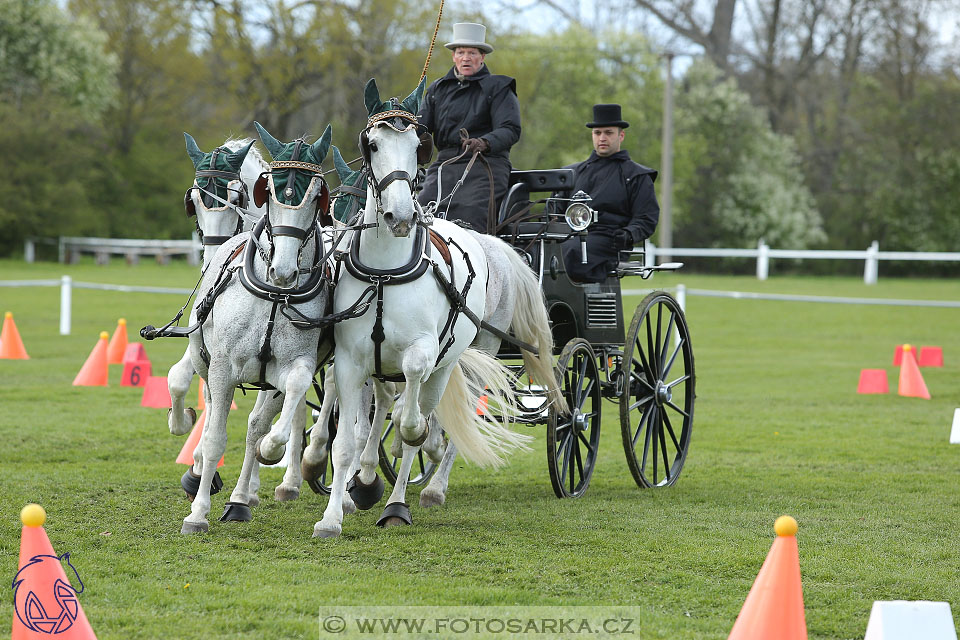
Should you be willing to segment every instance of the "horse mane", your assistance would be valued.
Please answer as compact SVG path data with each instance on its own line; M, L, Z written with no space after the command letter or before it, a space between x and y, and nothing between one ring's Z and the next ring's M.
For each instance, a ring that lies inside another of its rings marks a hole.
M252 159L258 167L265 171L269 169L269 165L264 159L262 155L255 144L248 153L244 163L245 165L247 160ZM251 142L254 138L229 138L221 145L233 151L235 151L245 146Z

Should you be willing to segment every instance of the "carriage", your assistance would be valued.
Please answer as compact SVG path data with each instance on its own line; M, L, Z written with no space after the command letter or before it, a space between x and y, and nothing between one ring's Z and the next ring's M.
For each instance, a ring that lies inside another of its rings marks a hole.
M542 389L525 378L518 347L505 340L498 355L516 373L520 414L515 421L531 427L546 425L546 461L556 497L581 497L588 488L597 459L604 399L618 404L622 442L630 473L640 488L667 487L677 482L689 448L695 399L694 359L687 322L678 301L666 291L651 291L636 308L627 326L623 319L621 277L630 276L650 277L655 271L679 269L679 262L647 267L643 251L621 251L619 263L603 283L576 283L567 276L560 245L571 237L584 236L595 217L588 200L571 193L574 178L572 169L512 171L510 188L498 212L497 235L521 253L538 275L551 320L557 376L572 413L566 415L549 406ZM394 425L389 415L381 437L380 469L389 482L395 483L400 460L393 453ZM419 451L409 483L426 484L438 466ZM329 466L313 486L315 490L328 493ZM323 390L316 384L317 402L307 402L318 413ZM331 415L330 443L337 428Z

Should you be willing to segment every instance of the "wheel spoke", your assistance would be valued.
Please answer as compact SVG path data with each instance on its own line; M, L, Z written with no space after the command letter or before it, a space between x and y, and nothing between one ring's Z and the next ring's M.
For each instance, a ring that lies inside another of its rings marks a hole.
M667 384L667 388L672 388L680 383L690 379L691 376L688 373Z
M584 389L577 406L583 406L586 400L591 393L595 385L596 380L592 378L588 378L588 383Z
M667 401L666 405L672 408L679 413L689 419L690 415L685 411L681 409L671 401Z
M581 433L577 435L579 439L584 445L590 454L594 454L594 449L584 435Z
M631 371L631 381L635 380L644 385L651 393L655 393L655 389L647 380L640 376L636 374L636 371ZM636 364L636 361L633 362Z
M560 478L564 478L567 474L567 471L570 460L569 433L568 436L564 439L559 448L563 453L563 458L560 476Z
M662 371L663 377L666 378L670 371L680 350L684 343L684 340L681 338L675 348L670 358L668 363L664 364Z
M658 438L655 430L658 424L656 416L652 416L648 423L648 434L653 434L653 442L652 451L653 455L652 466L653 475L652 476L654 485L657 485L657 475L658 441L657 443ZM656 405L651 407L651 412L656 412L657 408Z
M647 428L644 435L644 444L641 467L641 471L646 468L650 446L651 434L650 423L651 425L651 415L655 410L655 405L652 405L649 410L645 413L643 418L641 421L641 430L644 422L647 422Z
M681 447L677 439L673 428L668 416L666 412L664 412L663 416L666 428L676 449L678 453L681 451Z
M426 465L423 458L423 451L421 447L417 453L419 466L420 470L420 475L424 474L426 469Z
M381 437L381 444L387 441L388 437L393 430L394 424L392 420L389 420L385 429Z
M584 477L584 471L582 459L579 445L574 441L574 450L577 470L581 479ZM575 493L576 488L574 468L571 464L570 483L570 487L571 493Z
M643 429L644 425L649 419L650 414L653 407L652 405L648 410L643 412L637 430L632 439L633 446L636 447L640 434Z
M571 435L569 431L561 438L557 438L557 443L556 458L559 459L561 454L564 452L566 444ZM557 434L559 434L562 429L557 428ZM569 429L569 426L568 426L563 429Z
M665 363L667 350L676 315L671 309L666 330L662 335L663 340L660 354L660 361L659 359L661 373L665 378Z
M669 458L667 454L665 436L662 422L658 422L658 434L660 443L661 451L663 455L663 463L665 479L669 480L671 476L671 472Z
M653 395L649 395L634 403L629 406L629 411L631 412L643 405L653 400L654 396Z
M661 353L666 344L661 343L663 336L661 332L662 320L662 312L664 305L661 303L657 303L657 321L654 345L655 349L651 353L651 360L656 362L659 366L661 363Z
M653 381L658 378L658 372L654 370L652 366L657 360L656 352L654 348L650 315L648 313L645 324L646 326L647 348L647 355L649 355L649 359L644 358L644 363L648 368L646 369L649 380ZM641 354L643 353L641 348Z

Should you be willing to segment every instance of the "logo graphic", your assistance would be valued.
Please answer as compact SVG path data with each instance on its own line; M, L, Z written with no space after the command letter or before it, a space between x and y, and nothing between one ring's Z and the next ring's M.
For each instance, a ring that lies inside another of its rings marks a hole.
M58 634L70 629L78 616L79 606L77 595L82 592L84 587L79 575L69 560L69 553L65 553L61 556L49 555L35 555L19 570L13 582L15 610L17 617L23 625L33 631L46 634ZM57 563L72 570L80 587L79 592L59 577L60 571L51 563Z

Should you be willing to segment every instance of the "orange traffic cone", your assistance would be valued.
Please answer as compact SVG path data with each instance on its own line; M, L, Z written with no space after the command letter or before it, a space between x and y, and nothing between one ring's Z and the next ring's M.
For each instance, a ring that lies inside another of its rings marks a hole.
M760 570L727 640L757 640L775 638L779 640L807 640L796 532L798 523L791 516L780 516L774 526L777 536Z
M206 412L204 409L199 417L194 427L183 446L176 460L176 463L192 465L194 463L193 454L196 447L201 438L206 418ZM222 467L224 463L224 459L222 456L218 463L217 467Z
M59 640L96 640L96 637L76 595L83 592L83 585L78 573L69 560L69 553L57 556L43 527L46 517L45 509L35 504L30 504L21 509L22 530L18 572L14 580L14 611L12 629L12 640L37 640L50 638L54 634ZM80 586L78 590L72 586L64 569L64 561Z
M903 346L903 354L899 378L898 392L900 396L911 397L916 397L930 399L931 397L920 372L913 348L908 343Z
M116 330L111 338L108 346L107 355L109 364L122 364L128 342L127 335L126 320L120 317Z
M81 369L73 381L73 386L108 386L108 380L107 339L109 335L106 331L100 333L100 338L88 357Z
M0 331L0 359L29 359L14 321L12 312L7 311L4 315L4 320L2 328Z
M141 406L145 407L160 408L171 408L172 403L167 384L167 377L163 376L148 376L144 388L141 400Z
M886 370L884 369L861 369L860 378L857 390L857 394L884 394L889 392L889 387Z
M198 395L198 404L197 408L202 411L206 408L205 401L205 393L204 395L205 382L203 378L200 378L199 388ZM238 408L235 402L231 402L230 410L235 410Z

